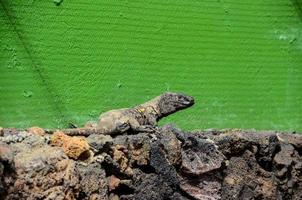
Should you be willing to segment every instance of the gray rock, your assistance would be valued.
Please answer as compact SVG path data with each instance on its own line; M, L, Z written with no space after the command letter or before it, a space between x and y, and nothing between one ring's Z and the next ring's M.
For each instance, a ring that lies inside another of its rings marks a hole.
M108 152L109 149L113 142L113 140L111 136L109 135L101 135L93 134L88 137L87 136L87 140L89 144L92 148L92 149L95 153Z

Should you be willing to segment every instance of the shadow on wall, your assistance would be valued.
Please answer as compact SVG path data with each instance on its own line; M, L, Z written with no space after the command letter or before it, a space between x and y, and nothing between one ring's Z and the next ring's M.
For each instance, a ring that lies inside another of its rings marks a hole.
M25 54L31 62L31 65L33 72L41 85L41 87L45 89L46 93L44 94L48 95L47 99L49 100L49 104L50 104L55 112L56 112L57 118L61 120L64 124L68 124L65 113L66 113L62 106L63 105L62 101L58 95L57 95L49 81L47 77L43 72L37 59L34 57L30 48L27 40L24 35L17 27L16 22L16 18L15 18L5 0L0 0L0 7L4 12L15 35L20 42L24 50ZM62 0L58 0L57 4L62 2Z
M302 0L290 0L292 3L298 15L301 22L302 22Z

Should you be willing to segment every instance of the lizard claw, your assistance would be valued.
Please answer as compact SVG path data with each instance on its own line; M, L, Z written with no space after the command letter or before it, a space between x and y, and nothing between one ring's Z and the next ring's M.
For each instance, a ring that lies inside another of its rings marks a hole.
M133 130L137 132L146 132L150 133L158 131L157 130L157 128L151 125L142 125L138 127L135 127Z

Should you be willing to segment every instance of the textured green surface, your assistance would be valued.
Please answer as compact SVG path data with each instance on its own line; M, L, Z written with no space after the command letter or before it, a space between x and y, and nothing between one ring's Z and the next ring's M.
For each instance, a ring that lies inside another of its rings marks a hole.
M51 0L0 0L0 126L9 127L26 127L34 125L45 127L65 127L69 121L81 125L86 121L96 118L99 113L114 108L133 106L168 90L184 92L196 97L196 105L190 109L178 113L163 121L163 123L173 121L180 127L187 129L214 128L245 128L291 130L302 130L302 2L298 0L251 0L247 1L225 0L209 0L205 1L189 0L178 1L172 0L165 1L113 0L90 1L84 0L65 0L58 6Z

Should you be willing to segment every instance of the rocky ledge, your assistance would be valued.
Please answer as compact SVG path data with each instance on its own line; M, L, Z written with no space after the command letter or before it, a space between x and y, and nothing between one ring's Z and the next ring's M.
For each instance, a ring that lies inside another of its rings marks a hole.
M70 137L59 131L51 135L46 134L43 129L35 127L27 130L1 129L0 144L0 199L39 199L56 200L65 199L114 200L147 199L166 200L170 199L181 200L195 199L199 200L232 199L302 199L302 136L295 134L289 134L273 132L261 132L237 130L184 132L171 126L166 126L153 133L130 133L113 137L106 135L91 135L87 137Z

